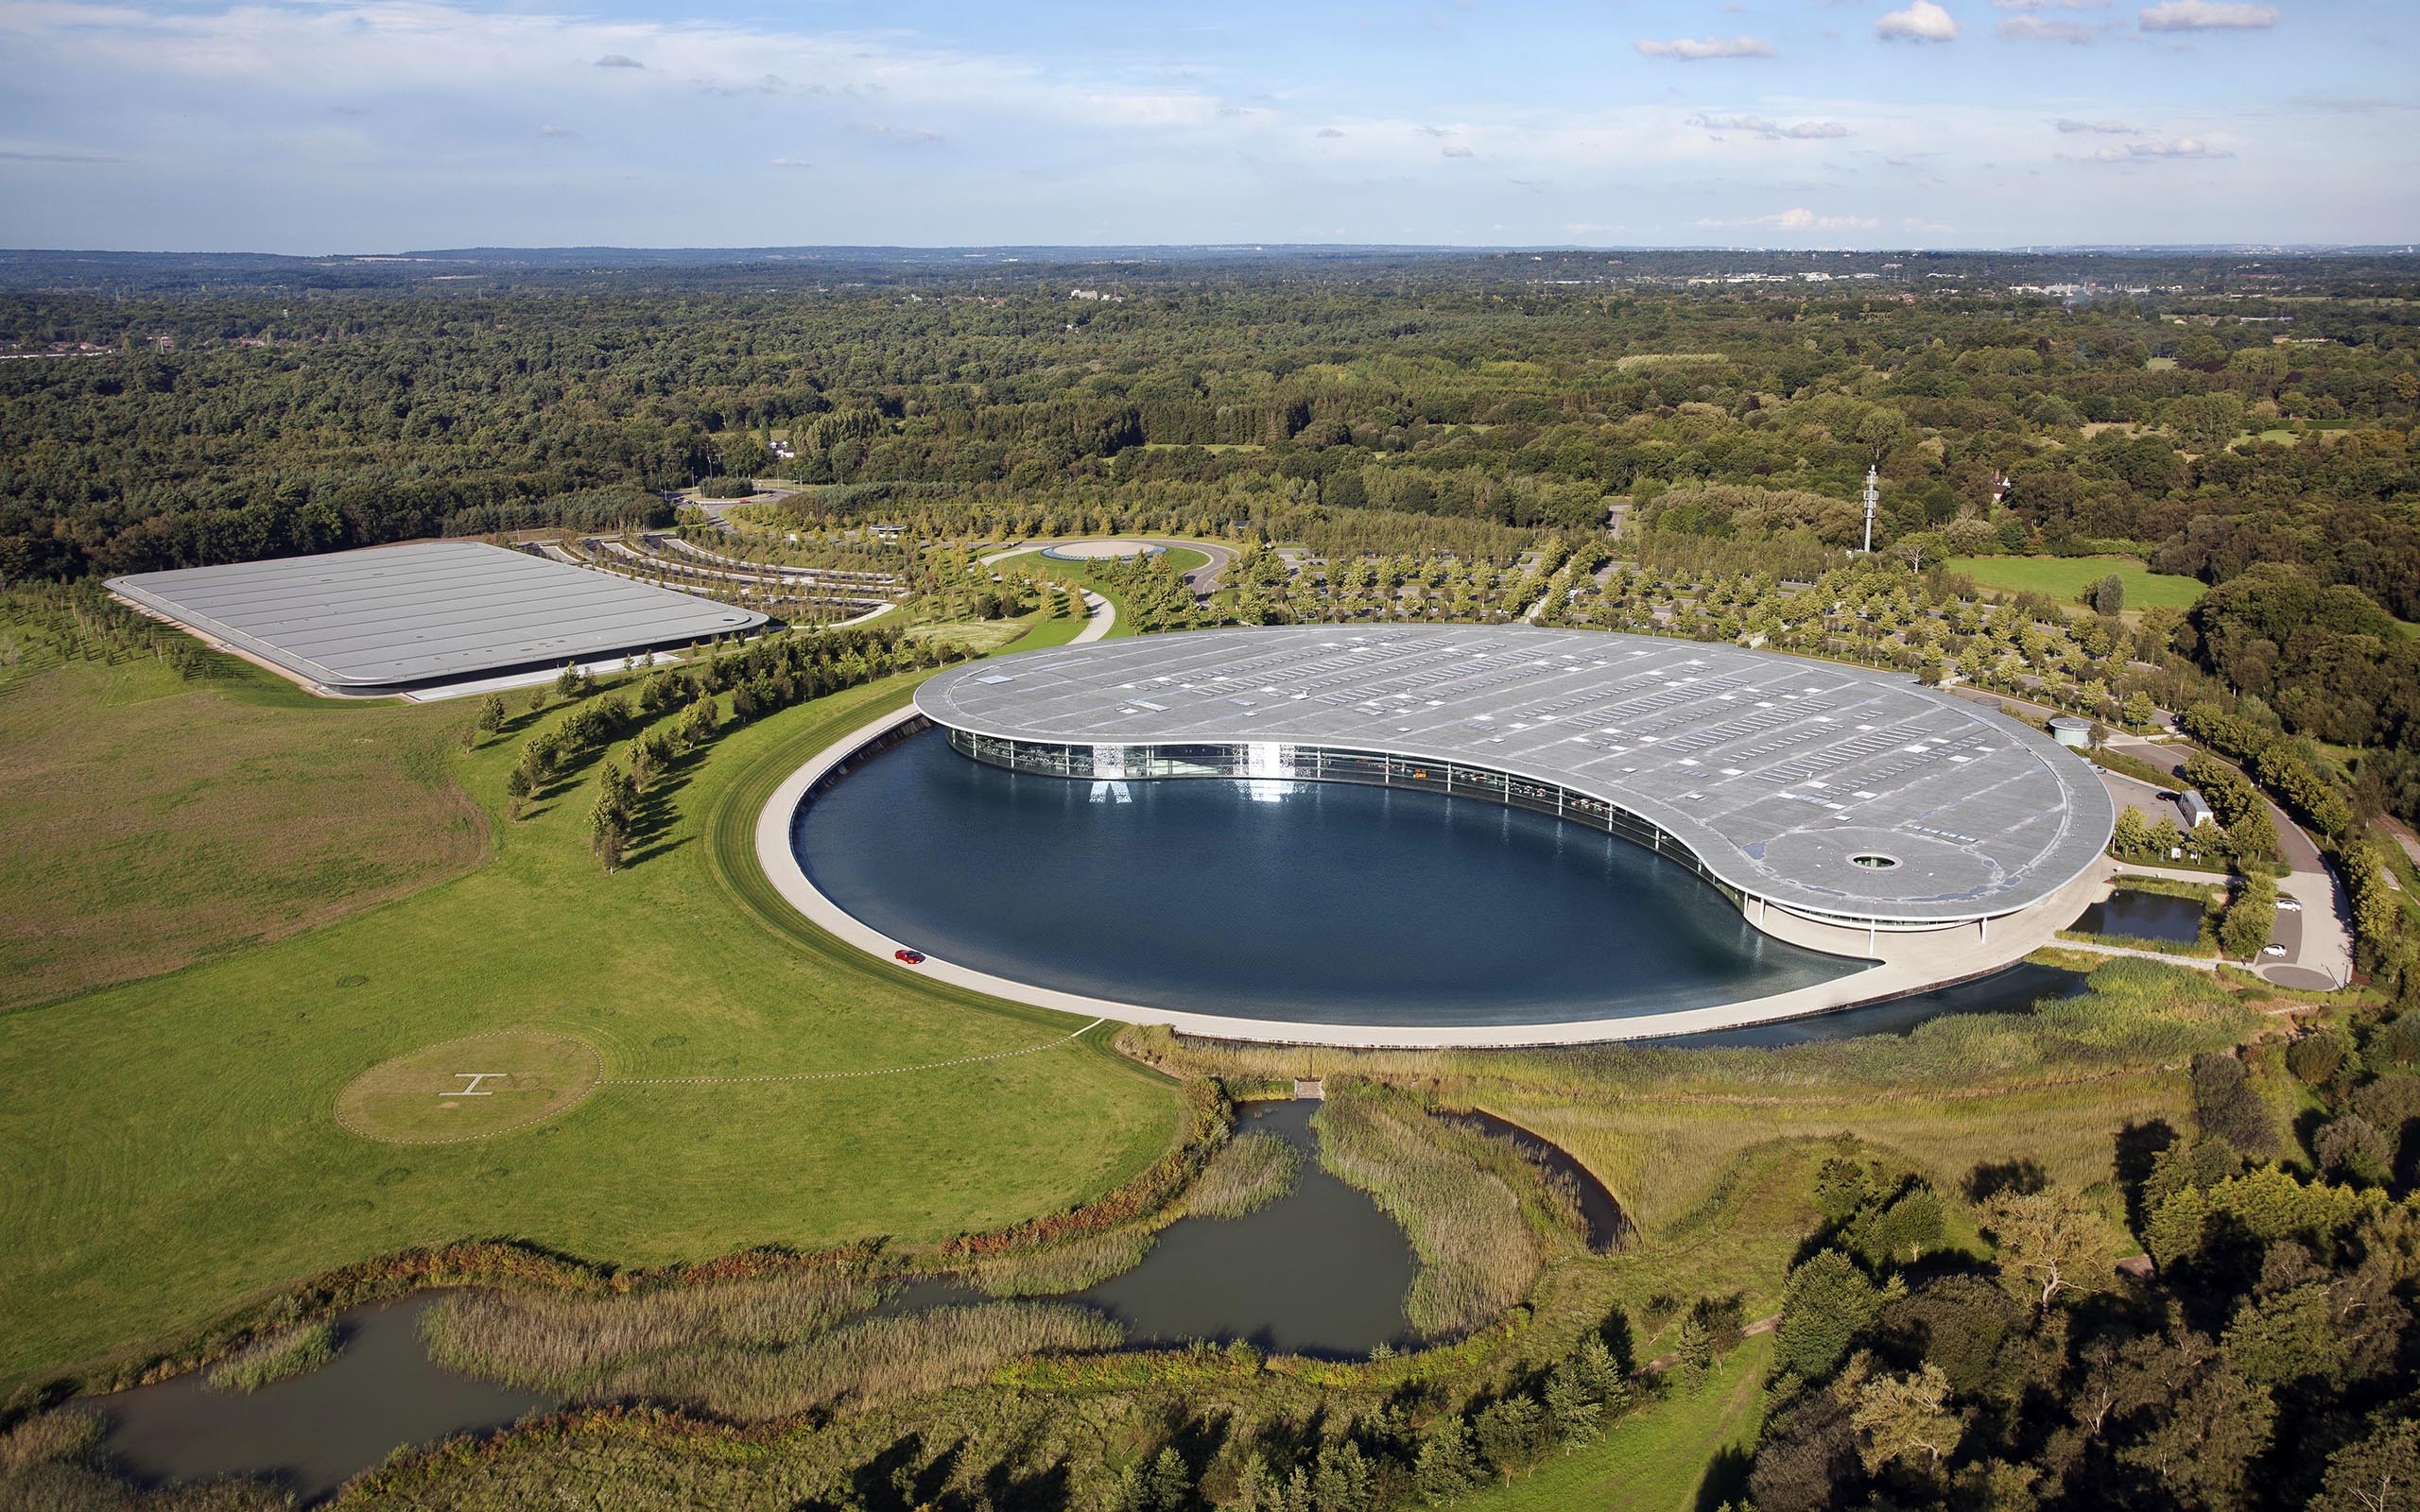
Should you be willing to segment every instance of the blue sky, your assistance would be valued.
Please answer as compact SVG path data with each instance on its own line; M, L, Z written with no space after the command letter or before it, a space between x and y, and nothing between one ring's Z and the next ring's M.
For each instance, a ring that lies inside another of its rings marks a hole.
M0 245L313 252L487 244L668 246L1292 241L1514 245L1997 246L2049 242L2397 242L2420 236L2420 7L2411 0L1791 0L1227 4L901 5L540 0L0 0Z

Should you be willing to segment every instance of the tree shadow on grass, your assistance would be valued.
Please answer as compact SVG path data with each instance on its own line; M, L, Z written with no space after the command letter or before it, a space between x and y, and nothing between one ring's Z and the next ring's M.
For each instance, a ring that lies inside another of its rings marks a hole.
M1694 1501L1695 1512L1714 1512L1726 1505L1746 1504L1749 1476L1753 1466L1753 1454L1739 1448L1726 1445L1715 1453L1700 1482Z
M687 845L693 837L684 835L678 838L655 845L626 851L619 869L627 870L643 863L672 852Z

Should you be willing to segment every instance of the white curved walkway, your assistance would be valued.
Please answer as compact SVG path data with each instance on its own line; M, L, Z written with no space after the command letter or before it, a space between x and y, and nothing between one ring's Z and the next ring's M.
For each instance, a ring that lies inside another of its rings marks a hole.
M1168 1025L1183 1033L1238 1040L1389 1048L1492 1047L1589 1043L1696 1033L1800 1017L1898 996L1999 971L2055 938L2104 884L2106 868L2094 868L2027 916L1996 922L1987 940L1965 929L1879 938L1880 965L1833 982L1727 1005L1616 1018L1540 1023L1426 1026L1336 1024L1200 1014L1092 997L1023 983L928 955L923 965L897 967L987 994L1084 1017ZM761 812L754 831L758 861L781 896L819 928L886 961L909 942L890 938L848 914L815 887L791 851L791 823L797 808L815 782L864 745L919 715L911 705L862 727L821 752L780 783Z

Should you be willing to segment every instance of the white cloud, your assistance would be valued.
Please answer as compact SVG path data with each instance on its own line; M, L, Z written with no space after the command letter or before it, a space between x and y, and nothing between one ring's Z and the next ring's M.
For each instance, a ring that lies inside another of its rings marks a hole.
M1471 158L1475 155L1473 149L1464 146L1449 144L1441 147L1441 154L1446 158L1464 159Z
M2242 3L2223 3L2220 0L2163 0L2141 10L2138 21L2145 31L2172 31L2220 29L2256 29L2273 26L2279 21L2279 11L2273 6Z
M1692 60L1727 59L1772 58L1777 53L1771 44L1753 37L1743 35L1728 39L1711 38L1704 39L1638 40L1633 43L1636 52L1647 57Z
M1879 18L1875 25L1876 35L1881 39L1930 43L1947 43L1959 35L1959 26L1949 12L1932 0L1912 0L1905 9L1890 12Z
M2062 10L2066 11L2108 9L2113 0L1992 0L1995 9L2016 11Z
M2221 146L2188 136L2174 138L2158 137L2148 140L2104 146L2090 153L2078 156L2073 161L2100 163L2123 163L2151 160L2193 159L2221 159L2234 157L2233 151Z
M1746 133L1767 141L1836 139L1851 135L1850 129L1839 121L1814 120L1787 124L1750 114L1716 115L1702 112L1687 118L1689 124L1710 131Z
M2055 124L2055 129L2064 134L2141 135L2141 129L2117 120L2087 121L2071 118L2061 118Z
M1347 134L1344 130L1332 127L1324 127L1320 129L1315 132L1315 136L1322 139L1343 139Z
M619 53L608 53L596 59L593 66L609 69L645 69L645 64L627 55Z
M1822 215L1804 207L1794 207L1788 210L1738 220L1702 218L1694 223L1703 228L1763 226L1789 231L1839 230L1867 230L1876 228L1881 222L1874 217L1846 215Z
M2093 41L2100 28L2068 21L2051 20L2031 15L2021 15L2002 19L1995 27L1996 35L2005 40L2060 42L2074 44L2086 44Z
M542 138L560 139L567 139L576 137L577 133L567 129L550 124L539 126L537 134Z
M813 166L811 162L786 157L777 157L769 160L769 165L776 168L790 169L807 169Z

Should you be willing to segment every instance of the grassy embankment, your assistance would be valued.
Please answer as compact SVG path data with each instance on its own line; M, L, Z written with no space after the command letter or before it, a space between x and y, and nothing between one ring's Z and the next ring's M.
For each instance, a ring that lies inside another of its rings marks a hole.
M1985 588L2012 592L2038 592L2063 603L2074 603L2090 587L2114 572L2124 585L2126 610L2135 610L2156 607L2187 608L2200 597L2205 585L2189 576L2153 573L2137 558L2114 556L2075 558L2031 557L1964 557L1951 558L1945 565Z
M502 786L530 719L451 765L429 814L484 810L498 840L487 866L327 926L163 975L0 1016L0 1384L139 1352L245 1299L349 1261L472 1235L510 1235L614 1264L661 1264L766 1244L815 1248L874 1234L927 1242L1048 1212L1125 1181L1168 1146L1178 1109L1166 1086L1093 1043L901 1077L670 1086L611 1085L614 1078L872 1071L1018 1049L1063 1037L1078 1022L928 984L820 936L777 899L753 859L753 817L781 778L817 748L906 699L914 679L902 676L736 727L659 783L663 815L627 871L605 878L586 849L587 764L507 825ZM315 813L313 753L342 743L318 725L395 723L394 744L457 750L469 704L370 711L298 705L249 667L149 731L150 747L88 751L83 781L136 812L224 808L216 790L282 773L256 804L260 867L276 869L289 813ZM338 1095L362 1071L419 1047L519 1024L593 1044L609 1082L561 1117L493 1139L448 1144L388 1145L347 1133L334 1118ZM147 685L148 670L70 671L74 684L20 683L9 697L50 699L49 729L79 731ZM152 871L97 871L95 906L141 919ZM285 888L265 885L219 928L238 939L279 922ZM274 759L251 756L252 721L268 706L301 749Z

